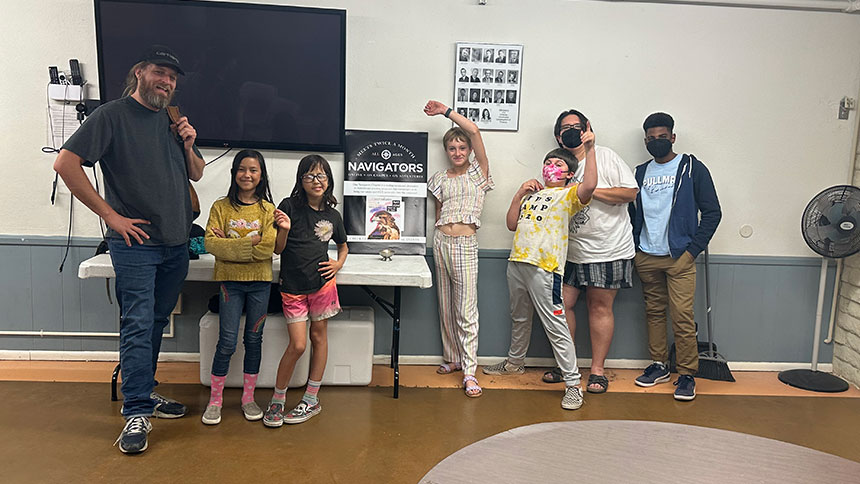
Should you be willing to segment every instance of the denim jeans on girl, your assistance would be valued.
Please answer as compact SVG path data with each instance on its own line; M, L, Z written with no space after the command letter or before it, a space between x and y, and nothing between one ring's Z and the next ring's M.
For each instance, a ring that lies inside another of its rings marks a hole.
M216 376L227 376L230 360L236 348L240 321L244 309L246 316L246 322L244 328L244 373L253 374L258 374L261 361L261 350L263 329L266 317L271 288L271 282L261 281L223 281L221 285L220 303L219 310L220 319L219 338L213 360L212 369L212 374Z
M135 243L129 248L122 239L108 239L109 251L116 276L116 296L120 311L120 361L122 380L121 390L124 398L123 415L126 419L137 416L151 416L154 409L154 403L150 397L155 385L154 377L164 329L168 323L188 270L189 253L187 244L175 246L146 246Z

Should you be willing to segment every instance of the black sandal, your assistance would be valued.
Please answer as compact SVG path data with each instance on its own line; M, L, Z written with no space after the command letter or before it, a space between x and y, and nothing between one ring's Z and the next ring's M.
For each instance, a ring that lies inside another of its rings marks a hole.
M544 373L542 377L542 381L546 383L562 383L563 379L560 367L556 367L551 370Z
M608 378L604 375L600 375L590 374L588 379L588 383L586 388L587 392L597 394L606 392L608 388L609 384ZM592 389L590 385L597 384L601 388L597 389Z

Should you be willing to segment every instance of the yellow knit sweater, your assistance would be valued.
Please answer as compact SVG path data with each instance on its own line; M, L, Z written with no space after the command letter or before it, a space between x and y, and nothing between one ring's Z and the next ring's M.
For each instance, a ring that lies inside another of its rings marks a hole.
M216 257L213 280L218 281L272 281L272 258L277 231L274 227L274 211L275 207L272 203L265 201L251 205L241 205L236 209L226 197L216 201L211 207L205 235L205 249ZM250 236L261 235L261 241L253 247ZM212 228L219 228L227 238L216 237Z

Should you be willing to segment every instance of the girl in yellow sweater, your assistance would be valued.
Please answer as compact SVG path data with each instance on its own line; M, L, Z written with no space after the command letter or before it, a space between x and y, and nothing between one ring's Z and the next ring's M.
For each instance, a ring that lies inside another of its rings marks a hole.
M205 236L205 250L215 256L214 280L221 281L219 338L212 365L210 401L202 418L203 424L214 425L220 423L223 389L231 357L235 351L242 312L246 314L244 330L244 385L241 408L247 420L254 421L263 418L263 412L253 399L261 360L262 336L272 281L272 258L277 232L274 226L274 211L265 162L261 153L253 150L242 150L235 156L231 169L231 183L227 196L216 201L211 208Z

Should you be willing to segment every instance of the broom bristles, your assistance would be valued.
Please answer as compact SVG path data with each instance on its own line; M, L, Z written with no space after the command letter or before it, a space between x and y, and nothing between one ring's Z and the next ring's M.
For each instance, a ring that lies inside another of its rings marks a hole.
M699 356L699 365L696 377L719 381L736 382L729 368L726 360L722 356L717 353L711 354L702 352Z

